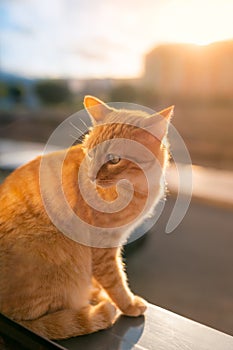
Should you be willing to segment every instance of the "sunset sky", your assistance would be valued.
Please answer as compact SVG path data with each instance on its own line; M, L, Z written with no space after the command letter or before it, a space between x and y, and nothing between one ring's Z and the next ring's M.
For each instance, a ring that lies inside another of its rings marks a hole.
M155 46L165 42L186 42L204 45L216 41L228 39L233 39L233 28L232 24L233 0L173 0L85 0L0 0L0 69L11 72L33 76L69 77L78 78L103 77L131 77L139 75L142 70L143 55L149 50Z

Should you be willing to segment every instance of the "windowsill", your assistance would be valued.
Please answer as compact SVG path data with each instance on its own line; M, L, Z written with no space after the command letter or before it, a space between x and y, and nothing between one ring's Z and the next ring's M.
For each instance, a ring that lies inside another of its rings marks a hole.
M133 318L121 316L113 327L107 330L87 335L56 342L47 340L30 331L0 314L0 335L7 337L9 341L23 349L71 349L81 349L90 350L95 349L128 350L132 349L145 350L179 350L183 349L192 350L233 350L233 337L168 311L156 306L150 304L144 316Z
M68 349L83 349L87 350L96 349L123 349L132 349L179 350L183 349L196 350L233 350L233 337L215 330L153 305L149 305L148 309L145 315L137 318L120 317L116 324L110 329L85 336L72 338L58 343Z

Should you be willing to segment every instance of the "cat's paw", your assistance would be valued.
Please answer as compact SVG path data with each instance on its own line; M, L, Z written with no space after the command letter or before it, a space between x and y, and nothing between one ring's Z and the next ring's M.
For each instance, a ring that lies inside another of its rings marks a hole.
M92 293L91 291L90 304L92 305L96 305L103 301L109 301L109 298L107 294L103 289L99 288L93 288Z
M147 302L142 298L138 296L134 296L134 297L131 304L123 311L124 314L128 316L136 317L141 315L146 311L147 307Z
M117 314L117 310L116 306L109 301L102 301L95 307L98 314L99 312L100 316L101 314L108 326L110 326L115 322Z

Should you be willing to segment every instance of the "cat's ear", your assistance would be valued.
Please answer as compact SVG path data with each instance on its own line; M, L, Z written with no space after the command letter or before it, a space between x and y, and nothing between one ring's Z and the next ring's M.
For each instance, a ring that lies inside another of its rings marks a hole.
M112 111L113 110L102 101L95 97L87 95L87 96L84 97L84 106L87 111L91 117L94 123L98 123L103 122L103 121L108 113Z
M166 136L171 118L174 112L174 106L171 106L167 108L150 116L150 117L143 120L142 124L143 128L144 128L151 132L157 138L162 141L162 139Z

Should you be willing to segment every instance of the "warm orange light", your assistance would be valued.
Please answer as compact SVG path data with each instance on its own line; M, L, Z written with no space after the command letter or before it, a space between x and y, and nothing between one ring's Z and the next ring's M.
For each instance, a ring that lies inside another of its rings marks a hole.
M180 0L172 2L168 2L163 8L160 14L161 17L166 19L163 29L163 38L167 37L169 41L190 43L200 45L207 45L213 42L225 40L233 38L232 18L233 2L228 0L216 1L212 1L208 0L204 1L193 1Z

